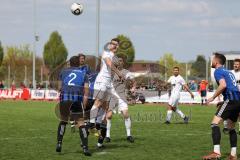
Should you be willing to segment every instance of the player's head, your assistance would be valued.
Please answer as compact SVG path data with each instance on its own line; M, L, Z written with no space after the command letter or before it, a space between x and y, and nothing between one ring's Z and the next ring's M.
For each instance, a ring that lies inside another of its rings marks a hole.
M234 71L240 71L240 59L235 59L234 62Z
M110 43L109 49L111 50L109 51L113 51L111 52L116 53L118 49L120 40L117 38L113 38Z
M117 54L119 63L119 68L122 68L120 69L124 68L124 66L126 63L126 58L123 54L119 54L118 56Z
M79 67L80 63L79 60L79 56L72 56L70 59L70 67Z
M83 54L81 53L77 56L79 56L79 60L80 66L86 65L85 64L85 60L86 56Z
M215 53L213 58L212 61L212 66L210 67L215 68L216 68L220 67L224 65L226 61L226 57L222 54L218 53Z
M179 67L174 67L173 70L173 74L174 76L178 76L179 75L179 71L180 71Z

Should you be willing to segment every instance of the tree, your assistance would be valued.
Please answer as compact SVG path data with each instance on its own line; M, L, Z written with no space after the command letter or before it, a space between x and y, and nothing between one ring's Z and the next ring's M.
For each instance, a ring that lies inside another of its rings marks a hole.
M134 61L135 55L135 50L133 44L130 39L131 38L129 38L124 35L118 35L117 38L120 39L119 50L118 48L117 55L121 54L119 55L125 55L127 60L127 63L130 64Z
M165 70L161 71L164 75L165 73L166 72L167 72L167 76L172 75L172 68L176 66L181 67L178 65L180 65L178 61L174 59L173 55L171 53L167 53L162 56L164 57L161 57L159 62L160 66L164 66ZM165 67L165 63L166 61L166 65Z
M206 74L206 60L204 55L198 55L195 62L192 63L192 75L200 78L205 78Z
M50 70L51 71L56 67L66 61L68 54L68 52L63 42L62 38L58 32L57 31L53 31L55 32L52 32L48 41L44 46L44 50L43 55L44 62L45 64Z
M10 79L11 77L10 81L14 80L15 81L17 85L26 80L26 83L32 81L32 55L33 55L29 45L24 45L22 46L7 46L6 49L5 55L3 60L2 65L0 68L0 79L4 79L7 80L8 72L8 65L10 68L10 73L11 71ZM36 80L38 81L40 80L41 68L43 66L43 62L42 58L36 57ZM27 79L25 79L25 66L27 70Z
M0 67L1 65L3 60L4 54L3 48L1 44L1 40L0 42Z

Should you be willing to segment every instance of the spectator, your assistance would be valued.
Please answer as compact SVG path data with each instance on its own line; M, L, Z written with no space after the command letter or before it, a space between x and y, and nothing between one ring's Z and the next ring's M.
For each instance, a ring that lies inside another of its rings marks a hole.
M0 89L4 89L4 86L3 81L0 81Z
M206 98L207 94L207 88L208 82L206 80L202 80L199 85L199 91L201 95L201 105L205 104L207 100Z

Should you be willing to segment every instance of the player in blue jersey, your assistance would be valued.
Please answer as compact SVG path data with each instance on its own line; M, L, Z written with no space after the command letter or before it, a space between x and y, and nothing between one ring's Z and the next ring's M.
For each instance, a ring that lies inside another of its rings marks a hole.
M83 151L86 156L91 156L91 154L88 149L88 140L87 129L84 123L84 117L83 113L85 107L86 107L88 99L88 87L89 89L88 77L85 71L80 69L79 66L79 57L77 56L73 56L70 60L70 67L62 70L60 74L60 79L62 83L61 87L60 96L60 103L59 107L60 111L60 122L58 126L57 139L57 143L56 152L61 152L62 146L62 142L65 131L66 125L68 123L70 116L71 115L76 123L76 125L79 129L79 132L82 143Z
M231 149L230 156L229 154L228 160L237 160L237 153L236 155L237 147L237 135L235 129L235 122L237 121L239 113L240 113L240 92L238 89L235 76L234 77L233 73L224 68L224 65L226 61L226 57L224 55L217 53L215 53L215 54L212 61L212 68L215 68L214 75L215 78L218 85L218 87L216 91L212 97L207 100L207 103L213 102L215 98L222 94L224 98L224 103L220 106L219 107L214 117L213 118L211 125L212 131L212 137L214 148L213 152L208 155L203 157L203 159L207 160L214 159L220 159L221 157L220 146L221 134L220 130L219 125L222 121L223 120L228 120L228 126L230 139Z
M79 53L81 54L78 54L79 60L79 69L86 73L89 77L89 78L92 77L93 72L91 71L89 66L85 63L86 57L83 53ZM86 117L89 117L90 115L90 111L91 107L89 110L89 106L92 106L93 104L92 100L91 99L93 98L90 98L91 96L89 98L89 100L85 109L84 120L87 121L87 119L90 119ZM73 119L73 117L70 117L71 131L71 132L75 132L75 125L76 123ZM90 87L91 83L89 80L89 85ZM89 76L90 75L92 76Z

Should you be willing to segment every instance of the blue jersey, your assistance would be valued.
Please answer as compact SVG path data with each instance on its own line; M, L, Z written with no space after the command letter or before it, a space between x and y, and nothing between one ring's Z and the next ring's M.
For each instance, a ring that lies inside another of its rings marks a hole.
M87 83L88 83L88 77L85 70L81 70L80 68L74 67L69 67L71 68L63 69L60 74L60 79L62 82L62 86L60 96L60 101L81 101L83 100L84 90L84 84Z
M80 70L85 71L87 75L91 74L91 70L89 66L88 65L84 65L80 67Z
M90 66L85 65L83 66L81 66L80 69L84 71L85 71L88 76L89 88L89 94L88 99L92 100L93 99L94 87L95 81L97 76L97 72L92 71L89 67Z
M222 79L224 79L226 83L226 87L222 94L223 94L224 98L224 100L235 100L239 101L240 99L240 91L238 90L237 83L236 79L232 72L229 71L223 67L219 67L221 68L217 68L214 73L214 76L218 85L219 85L219 81Z

